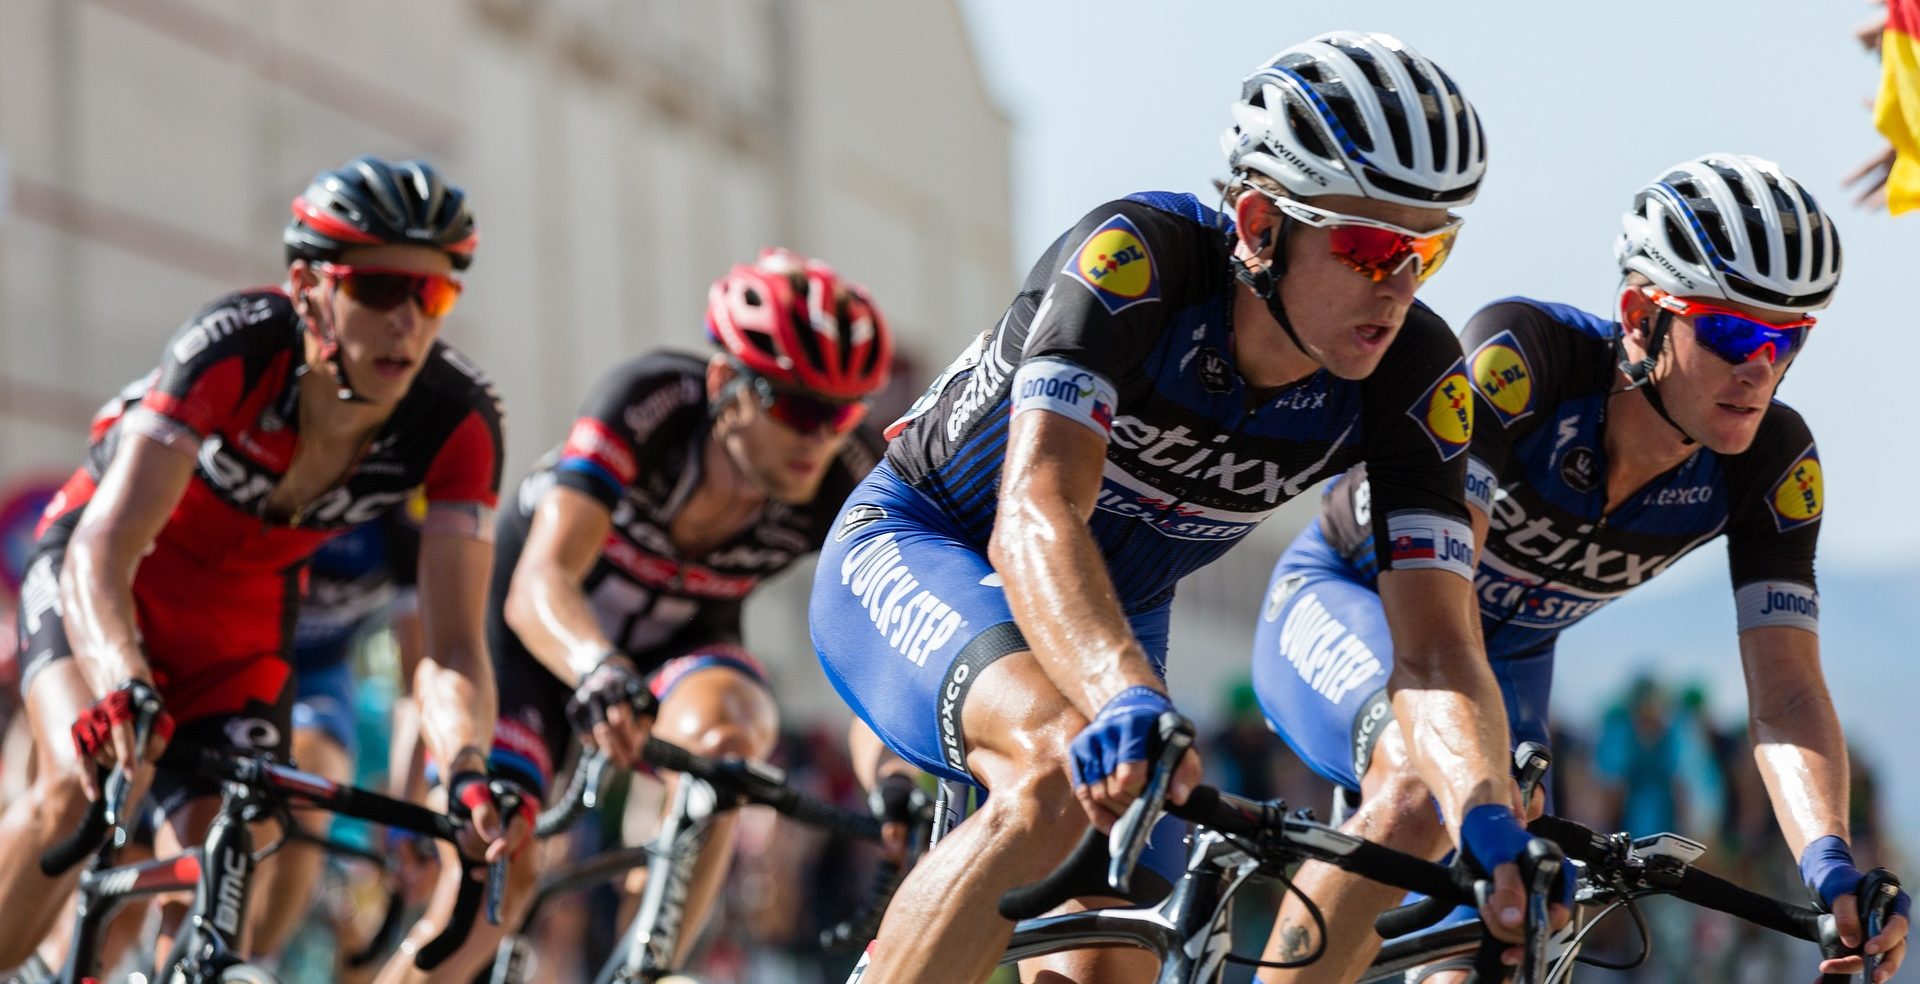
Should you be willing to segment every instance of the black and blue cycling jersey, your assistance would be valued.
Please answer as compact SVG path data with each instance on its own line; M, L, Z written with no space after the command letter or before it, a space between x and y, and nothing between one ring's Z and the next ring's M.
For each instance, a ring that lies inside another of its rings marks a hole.
M1256 390L1235 370L1229 221L1190 195L1149 191L1099 207L1048 249L997 326L979 335L890 432L889 462L895 474L919 491L984 551L991 531L1012 409L1032 404L1076 418L1109 438L1105 475L1090 525L1126 611L1141 612L1164 602L1182 577L1211 562L1282 504L1362 459L1374 472L1381 566L1468 568L1457 534L1465 515L1459 482L1472 422L1472 400L1456 340L1438 315L1416 303L1375 372L1363 381L1342 380L1325 371L1276 390Z
M1776 401L1769 404L1750 448L1736 455L1701 449L1607 509L1607 400L1624 383L1616 367L1615 324L1568 306L1514 298L1492 304L1472 318L1463 333L1477 406L1469 459L1468 500L1490 520L1474 581L1487 645L1515 740L1545 740L1555 643L1560 633L1718 536L1725 535L1739 629L1787 627L1818 631L1814 552L1824 501L1818 452L1807 426L1794 410ZM1392 715L1385 690L1394 655L1376 582L1369 474L1357 467L1328 488L1320 521L1297 538L1277 564L1257 627L1252 666L1256 692L1271 725L1314 770L1338 784L1358 789L1376 740Z

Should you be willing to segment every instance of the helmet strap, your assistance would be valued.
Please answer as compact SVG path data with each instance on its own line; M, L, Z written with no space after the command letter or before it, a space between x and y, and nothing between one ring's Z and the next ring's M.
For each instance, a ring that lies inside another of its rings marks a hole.
M318 307L309 300L307 305L309 314L304 320L305 328L319 340L319 357L331 376L335 387L335 397L342 402L361 403L370 402L352 386L344 361L343 352L329 312L324 318L319 315ZM302 370L310 370L314 364L308 363Z
M1628 379L1626 390L1640 390L1657 415L1678 433L1686 445L1697 444L1696 440L1672 418L1651 375L1666 340L1673 313L1662 309L1655 319L1649 333L1646 355L1637 361L1628 358L1624 343L1624 329L1616 339L1615 344L1618 368Z
M1290 321L1279 291L1279 282L1285 271L1285 248L1287 237L1295 220L1282 213L1278 226L1271 234L1275 239L1274 257L1264 269L1254 269L1247 261L1236 255L1229 256L1235 278L1264 302L1270 314L1280 326L1293 344L1302 354L1312 358Z

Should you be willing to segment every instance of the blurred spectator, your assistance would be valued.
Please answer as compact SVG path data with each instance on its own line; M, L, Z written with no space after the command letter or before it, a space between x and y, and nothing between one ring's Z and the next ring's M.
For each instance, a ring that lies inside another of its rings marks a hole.
M1888 139L1888 145L1842 181L1860 187L1855 203L1876 208L1884 205L1895 216L1920 206L1920 0L1888 0L1884 18L1856 30L1856 36L1866 47L1878 49L1881 61L1881 82L1873 107L1875 128Z

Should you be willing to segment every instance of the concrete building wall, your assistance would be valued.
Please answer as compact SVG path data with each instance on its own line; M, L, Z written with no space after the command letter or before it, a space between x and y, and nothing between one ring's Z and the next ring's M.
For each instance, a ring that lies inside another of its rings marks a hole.
M0 488L26 474L64 474L81 459L89 415L119 387L152 367L169 333L200 304L235 287L279 282L284 272L278 236L290 200L315 172L361 152L431 159L472 194L483 240L463 300L444 333L493 375L508 406L509 482L558 439L591 380L621 359L657 345L701 349L705 287L728 266L775 242L822 256L871 288L900 331L914 387L996 317L1012 292L1008 122L983 87L955 4L852 0L334 0L323 7L278 0L13 0L0 41L0 147L7 183L0 223ZM756 605L750 632L798 688L818 679L803 637L800 577Z

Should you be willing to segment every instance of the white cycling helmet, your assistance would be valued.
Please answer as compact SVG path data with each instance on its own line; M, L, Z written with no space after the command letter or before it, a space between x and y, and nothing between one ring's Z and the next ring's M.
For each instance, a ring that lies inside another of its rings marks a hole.
M1477 114L1447 73L1402 42L1386 34L1341 31L1324 34L1283 50L1244 80L1242 95L1231 109L1236 124L1223 133L1222 144L1231 169L1268 175L1297 197L1343 194L1421 207L1451 207L1473 200L1486 168L1485 139Z
M1624 214L1615 253L1622 270L1641 273L1661 289L1675 296L1729 300L1792 315L1826 308L1840 277L1842 253L1834 223L1805 189L1769 161L1746 155L1713 153L1679 164L1655 179L1639 192L1631 209Z

